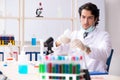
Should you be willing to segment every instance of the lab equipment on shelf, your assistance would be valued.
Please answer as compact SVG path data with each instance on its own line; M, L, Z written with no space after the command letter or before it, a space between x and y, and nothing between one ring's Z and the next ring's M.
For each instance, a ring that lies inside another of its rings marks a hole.
M1 58L2 56L2 61L4 61L4 52L0 52L0 55L2 55Z
M32 35L31 44L33 46L37 45L35 44L37 43L35 34Z
M46 51L46 55L48 55L54 52L52 49L54 41L55 40L51 37L49 37L44 43L44 47L48 48L47 49Z
M15 45L15 37L12 35L0 35L0 45L8 45L8 43L12 43L12 45Z
M28 62L26 58L25 52L23 51L21 51L21 53L18 58L18 70L19 74L28 74Z

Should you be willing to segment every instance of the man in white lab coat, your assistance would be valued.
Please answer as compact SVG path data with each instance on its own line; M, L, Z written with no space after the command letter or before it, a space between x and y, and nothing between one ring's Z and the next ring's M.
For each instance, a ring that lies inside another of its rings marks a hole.
M83 5L79 8L79 13L80 17L81 27L80 31L72 31L74 32L67 31L62 35L60 36L56 42L56 46L57 46L55 50L57 52L62 54L62 51L64 55L69 54L70 54L70 50L73 49L77 49L75 50L79 49L81 53L82 52L84 53L87 66L87 67L89 70L90 71L95 71L106 72L107 64L106 66L106 61L110 54L111 50L112 46L111 48L111 43L109 34L106 31L102 30L99 29L100 26L97 26L99 22L98 23L99 19L99 10L95 4L91 3L87 3ZM74 53L74 55L79 55L75 53Z

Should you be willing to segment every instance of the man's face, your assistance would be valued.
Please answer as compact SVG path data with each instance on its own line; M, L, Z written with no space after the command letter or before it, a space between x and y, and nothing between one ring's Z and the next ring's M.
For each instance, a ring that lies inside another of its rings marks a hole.
M81 13L80 20L82 27L86 30L87 29L93 25L94 25L95 21L95 19L94 15L92 15L91 11L84 9L83 9Z

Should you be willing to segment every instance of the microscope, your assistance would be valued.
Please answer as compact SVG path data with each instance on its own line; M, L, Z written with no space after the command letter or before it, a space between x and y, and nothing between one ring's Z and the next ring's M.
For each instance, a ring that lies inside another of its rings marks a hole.
M46 55L48 55L54 52L52 49L54 41L55 40L51 37L49 37L44 43L44 47L47 47Z

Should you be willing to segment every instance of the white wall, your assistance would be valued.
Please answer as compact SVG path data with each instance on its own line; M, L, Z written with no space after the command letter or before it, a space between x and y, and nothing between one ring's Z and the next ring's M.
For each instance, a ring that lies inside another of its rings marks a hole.
M4 16L5 15L4 11L5 13L5 3L4 5L5 1L6 0L0 0L0 16ZM3 34L5 28L4 27L4 20L0 19L0 34Z
M120 48L119 50L120 46L120 34L119 36L120 32L120 0L105 0L106 10L106 29L110 34L112 38L112 43L114 51L114 55L113 56L111 65L110 70L110 74L117 75L119 75L120 77L120 73L119 70L120 72L119 66L120 68Z

